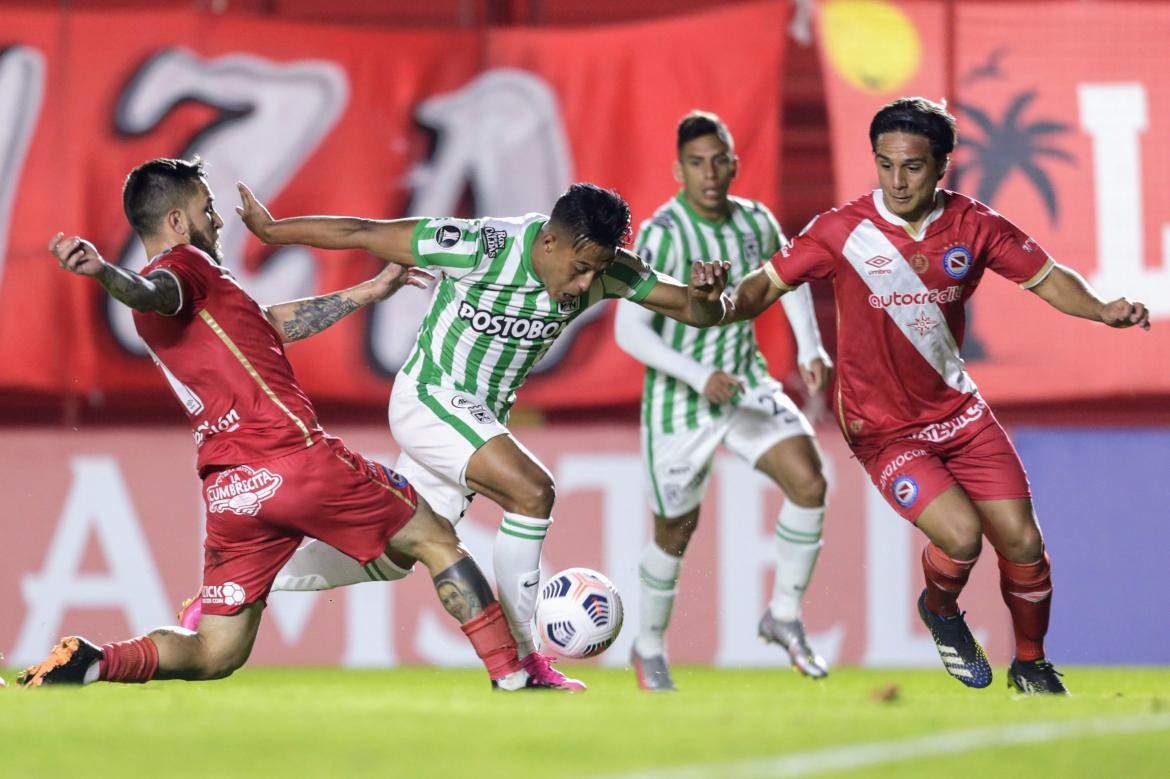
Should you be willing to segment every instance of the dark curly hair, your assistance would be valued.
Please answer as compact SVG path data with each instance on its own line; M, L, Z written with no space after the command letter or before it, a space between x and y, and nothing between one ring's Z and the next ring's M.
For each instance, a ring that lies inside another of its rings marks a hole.
M955 148L957 141L957 127L955 117L947 111L945 105L920 97L909 97L896 100L882 107L874 116L869 131L871 150L876 151L877 138L885 132L903 132L923 136L928 139L934 159L941 163Z
M609 249L615 249L626 244L630 236L631 213L628 203L617 192L588 183L575 183L556 201L549 220L558 224L572 237L575 249L587 241Z

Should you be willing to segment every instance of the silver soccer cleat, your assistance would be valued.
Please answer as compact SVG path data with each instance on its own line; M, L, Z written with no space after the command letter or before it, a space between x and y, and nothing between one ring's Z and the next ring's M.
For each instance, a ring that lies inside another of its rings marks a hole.
M631 648L631 663L635 671L638 685L640 689L653 692L676 691L665 656L643 657L637 652L636 648Z
M825 678L828 674L828 666L824 659L809 646L802 621L798 619L789 621L777 620L768 609L760 620L758 629L760 638L767 642L778 644L788 652L792 665L804 675L816 679Z

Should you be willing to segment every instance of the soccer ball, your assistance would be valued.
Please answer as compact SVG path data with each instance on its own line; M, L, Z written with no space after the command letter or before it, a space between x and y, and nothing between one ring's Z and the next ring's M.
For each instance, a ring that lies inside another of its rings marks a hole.
M618 637L623 621L623 605L617 589L604 575L588 568L577 567L564 570L554 575L546 582L539 595L535 610L536 629L542 643L562 657L585 658L600 654Z

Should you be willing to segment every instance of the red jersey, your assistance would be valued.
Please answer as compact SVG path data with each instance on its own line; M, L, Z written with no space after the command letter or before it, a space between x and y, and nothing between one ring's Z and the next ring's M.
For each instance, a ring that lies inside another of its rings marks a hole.
M198 452L197 466L201 473L209 466L238 465L268 459L311 446L324 435L310 401L299 386L285 354L283 342L259 305L243 290L227 270L197 248L183 243L154 258L141 274L164 270L177 279L182 297L179 311L171 317L160 313L133 311L135 327L189 416Z
M984 425L993 418L967 373L960 352L965 326L964 306L988 268L1028 289L1044 279L1054 262L1031 238L989 207L961 194L939 190L936 206L915 238L908 230L910 226L886 207L879 189L837 209L822 214L764 267L775 284L787 290L809 280L833 279L838 321L838 367L837 402L840 425L854 450L863 453L897 438L915 437L934 442L946 441L967 425Z

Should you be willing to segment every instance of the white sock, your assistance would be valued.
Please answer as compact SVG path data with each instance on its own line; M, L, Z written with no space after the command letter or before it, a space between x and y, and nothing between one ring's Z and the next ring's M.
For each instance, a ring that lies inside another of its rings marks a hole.
M499 599L517 643L519 657L523 658L535 650L531 626L540 579L540 559L543 542L552 519L527 517L522 515L506 513L495 539L493 553L493 564Z
M801 618L801 599L811 576L822 545L822 529L826 507L807 508L799 506L790 501L786 501L780 513L776 529L778 560L773 595L769 608L774 618L789 621Z
M311 539L298 549L276 576L271 591L318 591L372 581L389 581L401 579L413 569L403 569L394 563L384 554L365 566L337 549L316 539Z
M640 563L639 572L641 597L639 631L635 641L636 652L643 657L665 656L665 645L664 634L668 626L677 593L677 586L681 565L681 558L668 553L651 541L644 549Z

